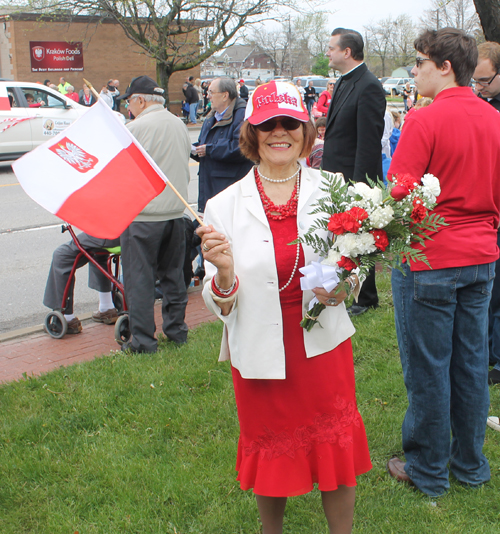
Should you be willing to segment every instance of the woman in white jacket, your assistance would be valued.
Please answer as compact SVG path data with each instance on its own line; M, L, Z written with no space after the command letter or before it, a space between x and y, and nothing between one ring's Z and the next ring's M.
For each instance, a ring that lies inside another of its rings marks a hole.
M207 304L225 324L220 359L230 358L240 425L237 467L241 488L254 490L265 534L281 533L287 497L309 492L318 484L331 533L351 533L354 507L356 476L369 470L371 466L364 427L356 406L352 352L350 336L355 332L344 307L345 291L314 289L315 296L328 307L321 313L321 323L308 332L298 325L314 293L300 291L298 268L319 258L309 246L290 243L306 232L312 221L312 206L320 193L320 172L301 167L298 160L309 153L316 133L297 89L283 82L271 82L257 88L248 104L240 139L242 153L257 164L248 175L209 201L205 213L206 226L199 229L206 266L204 297ZM347 281L354 290L358 283L356 275Z

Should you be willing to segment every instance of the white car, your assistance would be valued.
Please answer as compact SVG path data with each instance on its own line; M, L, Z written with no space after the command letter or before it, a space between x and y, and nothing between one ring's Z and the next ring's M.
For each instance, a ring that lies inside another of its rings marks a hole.
M397 96L403 94L403 89L407 82L410 82L410 86L414 89L415 85L412 79L408 78L388 78L382 85L384 90L386 94L393 96Z
M88 110L88 107L83 106L62 94L41 84L26 82L7 81L3 80L0 84L0 161L16 159L61 132Z

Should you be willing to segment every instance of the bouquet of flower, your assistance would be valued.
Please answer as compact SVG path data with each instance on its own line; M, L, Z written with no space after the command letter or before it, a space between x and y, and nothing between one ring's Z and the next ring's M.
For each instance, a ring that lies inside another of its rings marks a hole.
M415 243L425 246L424 241L441 227L447 225L438 213L429 213L436 205L436 200L441 191L439 179L429 173L418 179L405 173L394 176L386 187L380 180L376 183L368 179L369 185L362 183L346 183L342 175L321 171L324 178L321 190L326 194L318 200L312 213L319 215L301 241L312 247L323 259L320 263L305 267L300 271L306 275L301 281L302 289L318 288L318 279L329 292L340 283L339 288L349 291L348 284L341 283L355 271L362 281L376 263L400 269L402 261L421 261L430 267L424 252L411 246ZM325 307L315 297L310 304L308 312L300 325L310 331L318 321L318 316ZM325 239L318 237L316 230L328 230L331 234Z

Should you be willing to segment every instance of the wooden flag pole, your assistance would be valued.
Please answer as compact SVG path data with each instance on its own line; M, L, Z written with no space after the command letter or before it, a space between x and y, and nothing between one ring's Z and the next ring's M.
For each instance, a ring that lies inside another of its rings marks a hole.
M199 223L202 226L207 226L191 207L177 190L173 184L168 180L167 183L171 188L172 190L183 203Z
M100 97L96 90L94 88L92 84L84 78L83 79L84 83L87 85L96 98L98 101Z
M191 207L177 190L173 184L167 179L167 183L173 191L199 223L202 226L206 226L202 220ZM100 99L99 95L90 82L84 78L83 79L84 83L87 85L97 99Z

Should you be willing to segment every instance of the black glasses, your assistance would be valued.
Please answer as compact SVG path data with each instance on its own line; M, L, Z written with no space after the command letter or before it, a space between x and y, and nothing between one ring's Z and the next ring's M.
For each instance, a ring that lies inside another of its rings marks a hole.
M420 68L422 65L424 61L433 61L429 58L426 58L416 57L415 62L417 68Z
M278 124L281 124L282 128L288 131L292 131L297 129L301 126L301 121L293 118L285 117L286 118L272 119L258 125L255 125L255 128L262 132L271 132L276 128Z
M497 71L492 77L492 78L487 81L483 80L478 80L472 79L473 82L482 86L483 87L489 86L494 80L495 78L499 73Z

